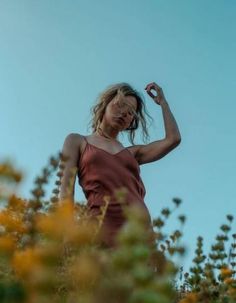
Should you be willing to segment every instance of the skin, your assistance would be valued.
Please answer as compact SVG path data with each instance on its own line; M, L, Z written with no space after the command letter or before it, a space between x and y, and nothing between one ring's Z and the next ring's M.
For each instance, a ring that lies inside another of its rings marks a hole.
M177 146L181 141L180 133L176 122L171 112L161 87L154 82L153 82L144 87L147 93L157 105L161 106L163 114L166 135L164 139L158 140L145 145L136 145L128 147L129 149L136 159L139 165L152 162L158 160L163 157ZM96 133L86 136L88 142L113 154L123 149L124 147L117 139L120 132L129 127L134 117L130 112L128 107L120 109L117 106L115 97L107 106L100 127L105 134L112 138L112 140L103 137ZM65 163L64 173L61 181L60 196L60 200L61 200L67 197L74 201L74 187L76 176L77 175L71 171L78 166L77 165L80 155L82 154L86 144L83 138L80 134L69 134L66 138L63 146L62 153L70 158ZM135 97L131 96L125 96L125 102L135 110L137 109L137 101ZM124 124L116 120L117 116L121 116L124 120ZM67 189L69 182L72 186L71 190L67 191ZM155 94L152 93L153 90Z
M134 117L129 111L128 108L122 109L117 108L116 103L117 105L117 100L114 98L108 105L106 108L105 114L104 114L102 122L100 126L105 133L106 134L116 140L119 133L128 127L129 127ZM133 96L125 96L124 101L126 103L129 105L136 111L137 107L137 101L135 97ZM124 123L117 121L116 117L121 117L124 119Z

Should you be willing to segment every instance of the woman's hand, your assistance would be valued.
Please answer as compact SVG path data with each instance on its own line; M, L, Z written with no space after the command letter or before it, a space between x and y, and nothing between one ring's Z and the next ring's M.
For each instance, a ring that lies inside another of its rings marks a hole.
M161 87L159 86L154 82L150 83L145 87L145 89L149 96L153 98L154 102L160 105L162 105L162 104L167 102L165 98L164 94ZM158 94L155 95L154 96L152 92L150 91L153 90Z

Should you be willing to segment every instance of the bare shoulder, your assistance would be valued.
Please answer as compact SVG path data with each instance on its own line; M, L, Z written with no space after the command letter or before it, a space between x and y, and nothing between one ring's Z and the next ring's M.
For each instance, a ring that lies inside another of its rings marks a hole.
M82 140L82 135L81 135L77 133L72 133L68 134L65 138L64 143L66 145L73 146L77 146L75 145L79 146Z
M69 133L65 138L63 147L63 151L67 154L75 153L79 155L81 150L82 140L83 142L83 136L81 134L77 133Z

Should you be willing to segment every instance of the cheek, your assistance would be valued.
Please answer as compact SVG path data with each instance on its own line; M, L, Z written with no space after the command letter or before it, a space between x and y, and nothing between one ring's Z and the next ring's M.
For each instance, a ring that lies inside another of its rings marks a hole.
M110 108L112 107L107 107L105 113L106 118L110 121L110 120L114 119L113 118L116 114L114 110L115 109Z
M109 114L110 113L114 111L114 105L111 103L107 106L106 110Z
M120 111L119 110L116 106L112 106L109 108L109 112L112 114L116 114Z

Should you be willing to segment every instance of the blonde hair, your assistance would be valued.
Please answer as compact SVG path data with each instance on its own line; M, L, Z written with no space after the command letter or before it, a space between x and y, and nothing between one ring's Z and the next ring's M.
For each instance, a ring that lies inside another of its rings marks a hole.
M90 110L91 114L92 114L92 118L89 123L92 127L94 133L102 121L107 105L116 97L121 98L124 96L134 96L137 101L137 108L136 113L129 127L124 130L128 132L128 137L130 142L134 145L135 130L137 130L139 126L139 123L141 123L142 129L142 133L143 141L146 143L149 138L147 127L147 123L143 113L145 113L152 121L153 119L147 112L145 104L143 100L144 99L139 92L132 88L132 86L127 83L123 82L121 83L113 84L108 86L105 90L100 93L97 98L95 104Z

